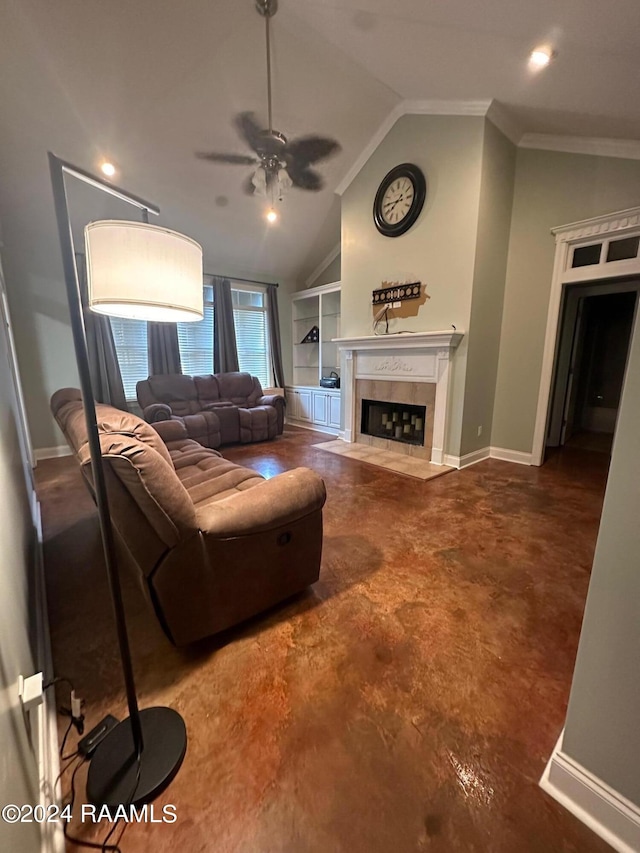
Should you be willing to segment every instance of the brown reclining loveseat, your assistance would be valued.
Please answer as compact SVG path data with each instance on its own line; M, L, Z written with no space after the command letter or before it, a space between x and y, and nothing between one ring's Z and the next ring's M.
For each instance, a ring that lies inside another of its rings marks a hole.
M146 421L153 424L172 419L182 419L190 437L209 448L232 443L247 443L272 439L283 432L285 399L277 395L264 395L259 380L247 373L232 372L202 376L190 376L183 374L156 375L138 382L136 388L138 401Z
M310 469L298 468L266 480L256 472L237 465L188 438L184 423L176 419L157 424L155 429L134 415L99 403L97 417L109 497L110 510L122 559L134 569L168 637L179 646L229 628L304 589L318 579L322 546L322 508L326 499L323 480ZM51 408L91 488L91 465L81 393L76 389L63 389L52 395Z

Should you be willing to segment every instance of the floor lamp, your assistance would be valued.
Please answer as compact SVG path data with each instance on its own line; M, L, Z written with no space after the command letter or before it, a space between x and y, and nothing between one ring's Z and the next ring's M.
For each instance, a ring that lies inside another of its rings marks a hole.
M143 222L103 221L89 224L85 230L89 308L99 313L131 318L170 322L199 320L203 318L202 248L188 237L148 223L148 213L159 215L159 208L49 153L50 171L75 352L85 410L95 497L97 505L106 567L114 612L129 715L111 731L95 752L90 764L87 781L87 797L91 802L110 806L140 804L154 799L170 782L179 770L186 751L187 738L184 720L175 710L166 707L138 708L135 685L98 430L80 293L64 175L69 175L140 209Z

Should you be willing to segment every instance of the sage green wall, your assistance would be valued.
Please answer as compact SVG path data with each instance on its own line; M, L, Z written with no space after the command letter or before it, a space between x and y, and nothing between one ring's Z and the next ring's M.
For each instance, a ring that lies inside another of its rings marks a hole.
M313 287L331 283L341 280L341 256L339 253L335 259L315 278L309 282L308 287ZM303 286L298 288L300 291L306 288Z
M640 526L637 519L640 502L640 334L640 323L636 321L618 419L610 469L573 680L563 741L563 751L616 791L640 807L640 680L638 671L640 659L640 621L638 613L640 598Z
M286 384L291 384L293 379L292 360L292 322L291 295L298 289L295 281L286 279L279 282L278 295L278 308L280 321L280 325L283 367L285 375L285 380Z
M430 298L414 318L390 321L390 331L430 331L450 329L452 324L466 332L470 321L480 194L482 153L485 121L482 117L436 116L411 116L400 118L342 196L342 337L372 334L371 292L385 280L421 280ZM418 221L407 233L398 238L383 237L376 229L372 217L373 200L381 180L390 169L403 162L412 162L421 167L427 177L427 200ZM457 455L460 448L467 348L466 335L454 356L447 452Z
M515 146L489 121L485 122L478 224L470 322L468 332L468 352L460 456L490 446L500 343L502 314L512 206L516 156ZM482 427L482 434L478 436L478 427Z
M503 315L496 395L491 443L495 446L531 453L532 448L555 248L550 228L594 216L640 205L640 161L524 149L517 149L516 174Z
M3 232L5 271L20 368L24 383L25 401L33 445L36 449L64 445L64 440L50 413L49 400L54 391L61 387L78 385L78 376L70 328L70 322L59 249L54 228L45 236L42 232L33 240L25 239L24 234L33 234L27 225L7 215ZM40 203L50 204L48 199Z
M0 503L2 507L0 514L0 803L35 804L39 801L37 759L30 743L18 694L18 675L31 675L35 671L30 603L34 580L33 573L36 539L30 508L31 485L28 473L28 462L20 440L21 428L3 311L0 310ZM0 820L0 849L17 853L29 853L40 848L40 838L37 824L20 823L10 824ZM0 292L2 286L0 269Z

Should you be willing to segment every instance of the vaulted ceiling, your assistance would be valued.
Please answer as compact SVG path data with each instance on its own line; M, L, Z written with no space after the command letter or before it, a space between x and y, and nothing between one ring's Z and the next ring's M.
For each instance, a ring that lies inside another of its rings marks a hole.
M253 0L204 0L112 2L100 0L6 0L0 34L0 214L8 234L15 219L34 234L52 233L53 225L46 157L48 149L84 168L94 168L103 156L117 164L121 184L161 205L164 223L187 233L204 244L208 269L220 272L302 278L339 240L339 199L333 192L389 112L404 99L453 100L499 100L523 131L640 139L640 4L635 0L611 0L607 5L593 0L449 0L445 2L414 0L282 0L273 24L274 126L290 137L317 131L339 139L343 152L320 167L328 185L319 194L292 190L281 206L281 220L274 228L263 220L264 204L242 193L248 167L211 164L194 159L195 150L246 151L233 126L233 116L249 109L266 122L266 92L263 19L255 12ZM548 43L559 53L548 69L533 76L526 65L529 51L538 44Z

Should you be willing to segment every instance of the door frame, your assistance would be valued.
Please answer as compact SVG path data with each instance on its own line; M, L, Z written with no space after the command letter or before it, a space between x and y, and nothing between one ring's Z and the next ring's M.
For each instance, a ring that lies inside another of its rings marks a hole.
M636 293L636 310L640 296L640 278L628 280L616 280L608 282L595 282L583 284L569 285L563 289L560 321L558 333L558 341L554 360L552 389L549 406L549 418L545 440L545 448L561 446L563 442L561 437L568 382L578 308L583 300L591 297L627 293Z
M531 460L531 464L538 466L543 464L551 405L552 386L560 326L560 319L565 285L610 280L640 275L640 254L636 258L610 262L606 261L608 245L611 240L640 235L640 206L553 228L550 232L555 235L556 246L548 311ZM601 242L599 262L588 266L572 268L571 263L575 249Z

